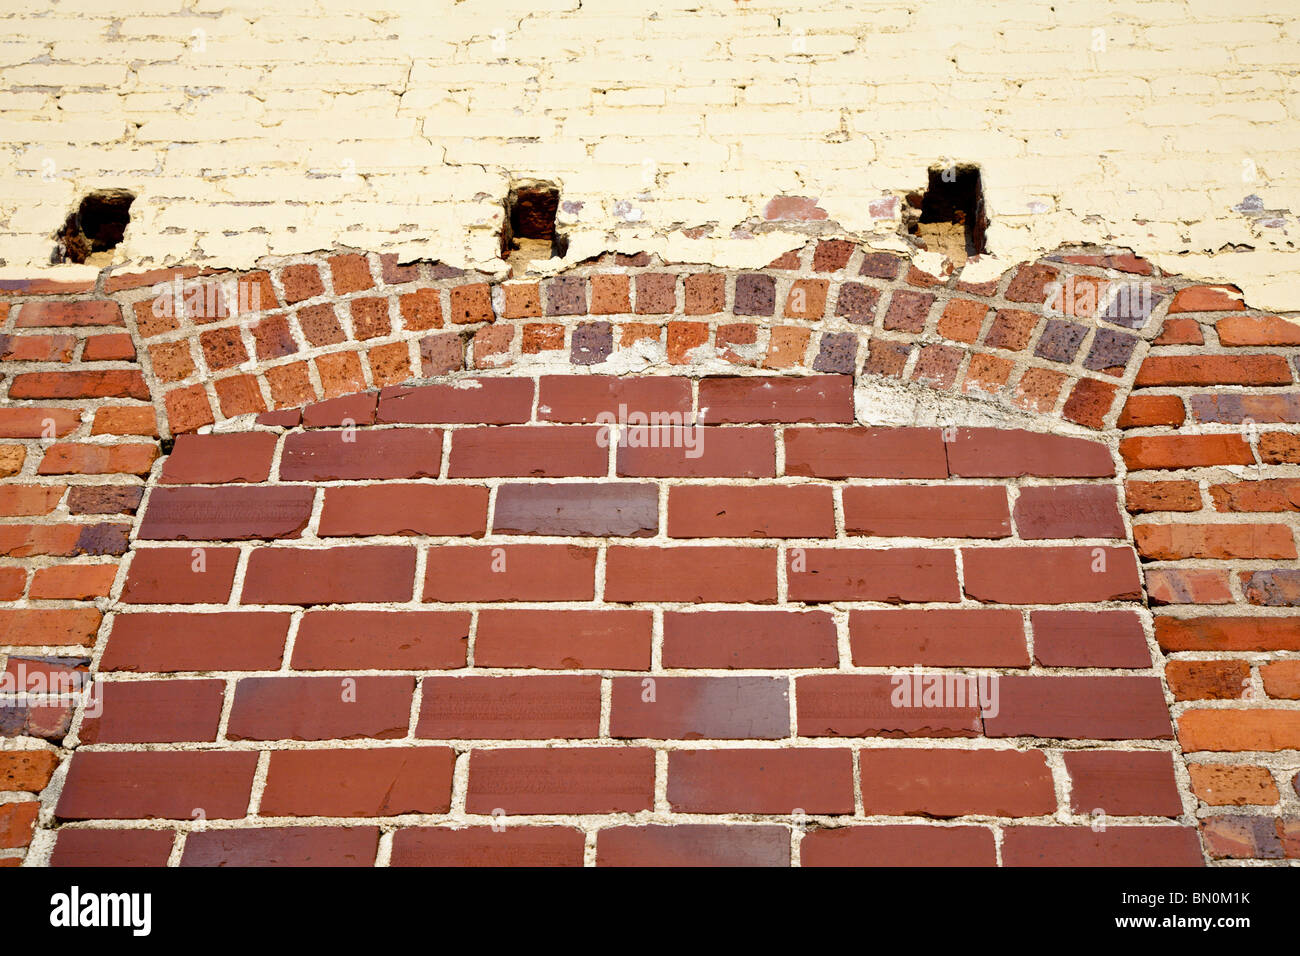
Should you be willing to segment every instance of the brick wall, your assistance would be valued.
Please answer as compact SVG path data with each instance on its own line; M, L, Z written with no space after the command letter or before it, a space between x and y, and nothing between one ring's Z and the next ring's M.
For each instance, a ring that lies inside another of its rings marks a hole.
M1297 322L1248 308L1234 289L1201 286L1115 250L1065 249L980 285L934 277L852 242L823 239L758 270L681 266L646 255L599 258L551 279L501 283L441 265L345 251L264 261L251 273L101 274L84 288L12 282L3 290L5 479L0 485L5 673L103 677L102 717L49 698L4 709L3 860L431 862L475 857L568 862L711 858L753 862L924 859L993 863L1295 860L1299 801L1291 595L1296 569L1289 486ZM889 706L890 680L913 669L998 678L1000 710ZM596 415L622 407L701 430L653 432L670 447L601 445ZM154 307L177 279L259 304L241 315Z
M990 249L1007 264L1030 259L1066 241L1112 242L1144 250L1167 269L1242 284L1256 303L1295 310L1293 229L1300 204L1295 10L1268 1L1149 3L989 1L954 17L952 3L935 0L849 0L831 9L808 0L694 0L655 5L567 0L469 0L432 6L423 0L377 0L365 6L288 0L272 9L251 0L141 0L108 8L88 0L64 0L5 9L0 81L0 178L0 266L19 271L48 263L54 233L87 191L116 186L137 192L121 256L143 267L190 263L250 267L261 256L300 253L322 240L490 270L499 267L497 234L511 178L537 176L561 182L563 222L577 256L612 248L656 251L666 259L756 267L798 242L765 229L807 216L863 239L895 236L903 194L924 187L926 169L945 160L980 163L985 171Z

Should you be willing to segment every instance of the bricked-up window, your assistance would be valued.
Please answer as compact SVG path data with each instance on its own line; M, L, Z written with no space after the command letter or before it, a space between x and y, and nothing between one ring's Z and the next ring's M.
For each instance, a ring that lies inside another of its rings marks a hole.
M944 254L958 267L966 262L967 257L985 252L985 231L987 226L980 168L974 164L930 168L926 192L909 194L909 231L927 250Z
M502 234L502 257L508 261L516 274L521 273L532 260L562 257L567 250L567 238L556 227L556 216L559 206L559 189L554 183L530 180L514 184L505 201L506 216Z
M129 209L136 195L124 189L106 189L92 192L82 199L76 210L70 213L63 226L55 236L56 246L51 257L53 263L71 262L79 264L110 265L112 251L121 241L130 218Z

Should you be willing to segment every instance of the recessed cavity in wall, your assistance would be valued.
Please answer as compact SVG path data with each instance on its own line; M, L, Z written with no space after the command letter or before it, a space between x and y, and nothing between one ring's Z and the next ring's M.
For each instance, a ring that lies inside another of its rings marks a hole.
M908 233L926 250L943 254L958 268L965 264L967 257L985 252L985 233L987 225L980 167L972 164L934 166L928 170L928 188L922 193L912 192L907 197L909 207L904 215Z
M55 264L67 262L100 266L112 264L112 252L122 239L130 218L129 209L136 195L125 189L105 189L91 192L82 199L76 210L70 213L61 229L55 235L56 245L50 261Z
M526 271L529 262L563 256L567 250L568 240L556 227L556 216L559 205L559 188L555 183L538 180L522 180L513 184L505 200L505 219L502 231L502 257L510 264L513 275L519 275Z

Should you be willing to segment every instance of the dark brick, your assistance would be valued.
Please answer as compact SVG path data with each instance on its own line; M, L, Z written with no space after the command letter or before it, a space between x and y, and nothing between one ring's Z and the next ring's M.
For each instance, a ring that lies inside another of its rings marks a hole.
M906 290L897 290L892 294L882 327L887 330L896 330L915 333L923 331L927 315L935 297L931 294Z
M298 537L310 518L315 494L314 489L299 487L249 487L232 486L216 488L192 487L157 488L152 493L137 536L146 540L242 540L264 538Z
M775 280L771 276L750 273L736 276L734 313L738 315L773 316L775 309Z
M598 364L606 360L612 352L613 344L612 326L608 321L580 323L573 329L571 347L571 362L576 365L591 365Z
M298 323L308 341L315 346L321 346L340 343L346 339L332 304L325 303L299 310L296 314Z
M1034 355L1054 362L1067 363L1072 362L1085 335L1087 330L1084 326L1057 319L1051 319L1047 323L1035 349Z
M544 282L546 315L579 315L587 313L586 289L586 279L579 277L557 277Z
M121 514L132 515L136 513L143 495L143 486L128 486L84 485L71 488L68 499L68 510L74 514Z
M653 536L658 530L658 488L650 484L606 483L530 483L501 485L497 494L493 529L495 533L582 536Z
M898 276L902 259L898 257L887 253L874 253L868 252L864 253L862 265L859 271L860 275L883 279L894 279Z
M823 333L820 342L820 349L813 366L814 370L827 373L852 374L855 369L858 340L857 334L852 332L836 333Z
M1139 339L1131 334L1108 329L1098 329L1084 364L1086 368L1096 371L1111 369L1122 371L1131 357Z
M860 283L846 282L840 287L835 312L837 316L847 318L852 324L871 325L874 321L875 311L880 299L880 290Z

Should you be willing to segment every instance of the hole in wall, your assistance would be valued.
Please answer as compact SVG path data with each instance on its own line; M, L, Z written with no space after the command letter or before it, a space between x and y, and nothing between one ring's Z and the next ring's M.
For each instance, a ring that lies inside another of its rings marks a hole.
M913 240L927 250L947 256L958 269L972 256L986 252L985 237L987 225L980 167L972 164L931 167L928 171L928 184L925 192L908 193L907 229Z
M567 237L556 228L556 220L560 194L559 187L553 182L538 180L523 180L513 184L505 200L505 214L502 235L501 256L509 263L513 275L521 275L532 261L564 256L568 246Z
M136 195L125 189L105 189L91 192L82 199L76 210L69 214L63 226L55 235L56 245L50 260L56 264L68 262L101 266L112 264L112 252L121 241L130 220L129 209Z

